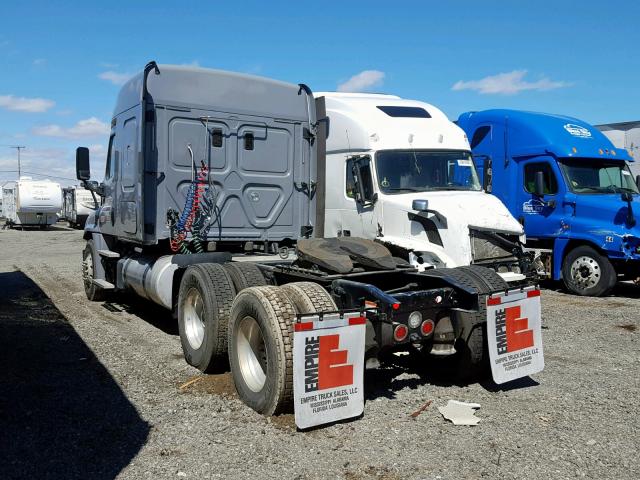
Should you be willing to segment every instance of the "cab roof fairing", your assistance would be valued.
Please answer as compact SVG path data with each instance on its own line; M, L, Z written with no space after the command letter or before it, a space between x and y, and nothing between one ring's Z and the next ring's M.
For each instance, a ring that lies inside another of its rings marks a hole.
M308 123L307 97L298 85L246 74L210 69L160 64L158 68L161 74L157 75L152 69L147 76L147 87L149 95L155 105L184 107L205 110L212 110L278 118ZM140 104L143 92L143 73L140 72L126 82L120 90L114 111L114 117ZM310 113L314 116L316 111L310 98ZM245 105L249 107L243 112L238 107ZM310 119L315 123L315 118Z
M354 94L335 92L314 92L315 98L325 97L326 112L330 119L327 140L327 152L415 149L440 150L471 150L464 131L448 119L440 109L428 103L404 99L391 95L369 94ZM398 106L422 108L429 113L430 118L401 117L393 117L380 110L378 106Z
M457 123L470 133L483 124L507 125L509 155L515 159L525 157L550 154L558 158L583 158L604 159L612 161L634 161L625 149L616 148L602 132L593 126L577 118L552 114L504 109L495 109L476 112L467 112L460 115Z

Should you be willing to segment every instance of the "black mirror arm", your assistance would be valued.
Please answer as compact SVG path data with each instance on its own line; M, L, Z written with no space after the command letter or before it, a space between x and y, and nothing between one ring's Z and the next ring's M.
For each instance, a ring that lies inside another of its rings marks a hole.
M634 227L636 225L636 221L632 207L632 199L633 197L631 195L631 199L627 199L627 203L628 207L627 212L626 222L630 227Z

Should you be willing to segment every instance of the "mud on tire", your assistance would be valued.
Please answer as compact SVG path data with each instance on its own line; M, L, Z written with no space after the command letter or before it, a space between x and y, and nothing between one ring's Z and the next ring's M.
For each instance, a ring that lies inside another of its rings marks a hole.
M293 394L293 328L296 312L293 304L281 288L273 286L249 287L239 293L233 303L229 324L229 361L236 389L241 399L254 410L262 414L271 415L292 410Z
M232 282L226 271L221 265L204 263L190 266L186 270L181 280L178 298L178 327L184 356L187 362L203 372L224 371L227 367L227 331L229 316L235 292Z

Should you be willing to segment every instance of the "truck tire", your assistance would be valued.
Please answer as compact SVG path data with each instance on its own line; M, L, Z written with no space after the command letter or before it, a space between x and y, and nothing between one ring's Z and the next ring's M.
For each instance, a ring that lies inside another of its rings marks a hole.
M617 275L614 268L609 260L591 247L583 245L575 248L568 253L563 260L562 269L562 274L564 283L567 289L575 294L585 296L602 296L609 292L615 285L617 281Z
M229 325L229 359L232 375L239 397L250 407L259 413L269 415L285 412L291 409L293 400L293 327L296 317L295 307L286 294L279 287L271 286L249 287L239 293L233 303Z
M297 313L301 314L321 312L334 312L338 310L337 306L328 292L321 285L311 282L296 282L283 285L281 288L294 305Z
M486 322L479 323L474 326L466 339L460 338L456 344L455 375L457 380L462 383L468 383L475 380L480 380L487 376L489 371L488 352L488 346L486 338ZM476 323L485 320L486 316L486 307L483 302L485 298L484 295L480 302L481 306L479 312L459 312L459 314L475 317L471 321Z
M268 284L262 272L258 266L252 263L244 262L231 262L224 264L224 267L232 281L236 291L238 293L246 288L257 286L263 286Z
M203 263L190 266L186 269L181 281L178 298L178 327L184 356L187 362L203 372L219 372L225 370L227 366L226 356L227 352L227 332L230 310L235 294L233 284L226 271L220 264Z
M95 248L93 240L91 239L87 241L84 251L83 249L82 273L85 293L88 299L92 301L101 301L105 300L107 292L94 283L94 273L96 269L96 262L101 261L99 256Z

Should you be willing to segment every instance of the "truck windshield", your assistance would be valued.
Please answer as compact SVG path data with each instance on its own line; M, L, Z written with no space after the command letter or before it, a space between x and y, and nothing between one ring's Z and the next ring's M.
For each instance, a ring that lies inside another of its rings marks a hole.
M398 194L410 192L418 192L444 190L465 190L480 191L481 187L470 152L463 151L389 150L377 152L375 163L380 191L385 194Z
M612 193L625 192L638 193L638 189L627 164L623 162L615 162L592 159L562 159L560 164L569 186L574 193L582 194L593 193Z

